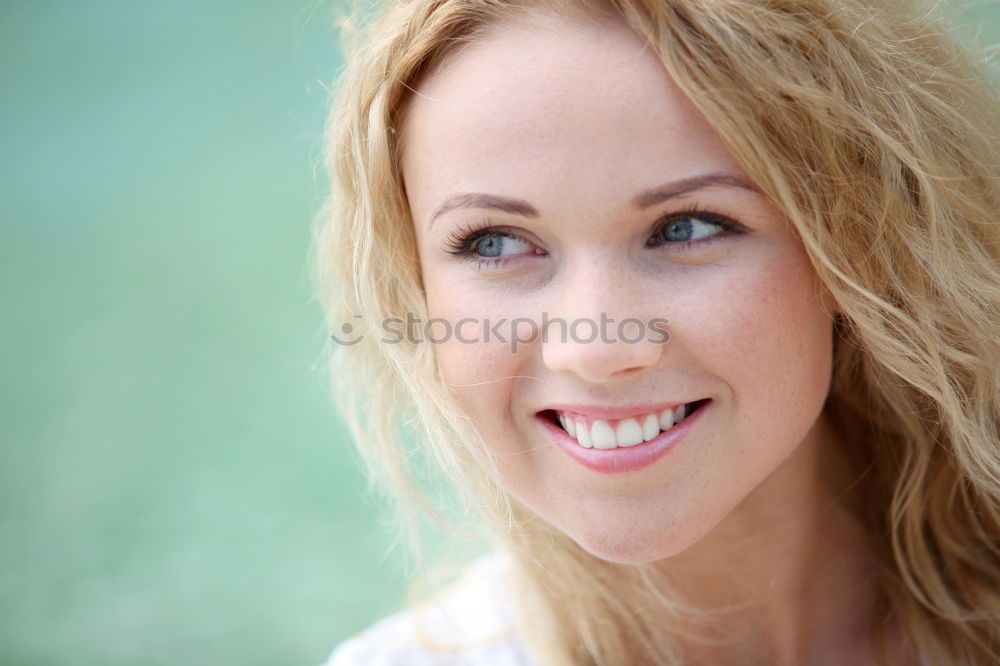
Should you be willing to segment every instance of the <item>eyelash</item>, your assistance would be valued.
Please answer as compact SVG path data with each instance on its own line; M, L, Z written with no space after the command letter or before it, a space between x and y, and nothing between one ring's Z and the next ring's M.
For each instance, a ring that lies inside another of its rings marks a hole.
M657 235L670 223L693 217L721 229L720 232L706 238L673 243L663 242L653 246L668 245L672 250L684 252L692 250L696 246L708 244L726 236L743 233L747 230L743 225L725 216L694 206L686 209L665 214L653 226L652 235ZM518 235L495 228L490 218L477 225L468 223L451 233L447 245L447 252L475 262L477 267L488 266L496 266L516 257L477 257L472 254L473 247L481 239L495 235L503 235L524 240Z

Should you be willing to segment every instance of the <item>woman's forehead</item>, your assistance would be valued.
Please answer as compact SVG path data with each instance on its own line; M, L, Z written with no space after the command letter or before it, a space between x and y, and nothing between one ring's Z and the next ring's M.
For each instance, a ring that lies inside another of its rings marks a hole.
M712 128L671 80L656 54L623 23L611 31L571 20L550 17L531 24L520 22L498 26L459 52L424 81L408 105L401 135L402 165L414 218L427 217L443 189L454 189L521 192L543 180L551 191L596 193L636 188L637 182L648 185L709 170L733 169L736 163Z

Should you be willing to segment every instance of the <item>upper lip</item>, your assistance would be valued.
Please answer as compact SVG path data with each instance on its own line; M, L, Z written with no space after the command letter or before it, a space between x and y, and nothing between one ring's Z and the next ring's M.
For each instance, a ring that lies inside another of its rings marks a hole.
M609 406L563 403L550 405L541 411L551 410L576 414L596 419L623 419L658 412L668 408L675 409L683 405L698 401L699 399L692 400L637 404L622 406Z

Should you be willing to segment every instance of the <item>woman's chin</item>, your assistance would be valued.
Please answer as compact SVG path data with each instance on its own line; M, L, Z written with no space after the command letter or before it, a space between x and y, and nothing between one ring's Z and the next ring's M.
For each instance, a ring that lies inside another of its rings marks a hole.
M589 532L574 539L578 546L596 558L616 564L625 565L643 565L673 557L685 551L698 541L698 535L691 533L658 534L642 535L633 530L616 530L599 533Z

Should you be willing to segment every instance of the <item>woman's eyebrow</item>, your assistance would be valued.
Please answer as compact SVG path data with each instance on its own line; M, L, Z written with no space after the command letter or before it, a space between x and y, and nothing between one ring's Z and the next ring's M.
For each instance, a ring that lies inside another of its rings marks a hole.
M713 172L676 181L658 186L640 193L633 198L632 202L635 208L642 210L667 200L685 195L695 191L715 186L744 189L760 194L760 190L742 176L734 173L720 172ZM451 210L460 209L487 209L500 211L531 218L538 217L540 213L530 204L523 200L482 193L462 193L450 197L443 202L432 215L428 229L432 227L437 218Z
M644 209L665 201L688 194L692 192L710 187L725 187L743 189L758 194L762 194L760 190L744 177L736 173L720 172L713 172L664 184L638 194L633 200L633 205L638 209Z
M433 214L430 221L429 228L433 225L436 219L445 213L455 209L473 208L478 209L491 209L527 217L538 217L539 213L533 206L522 200L480 193L465 193L452 196L445 200Z

